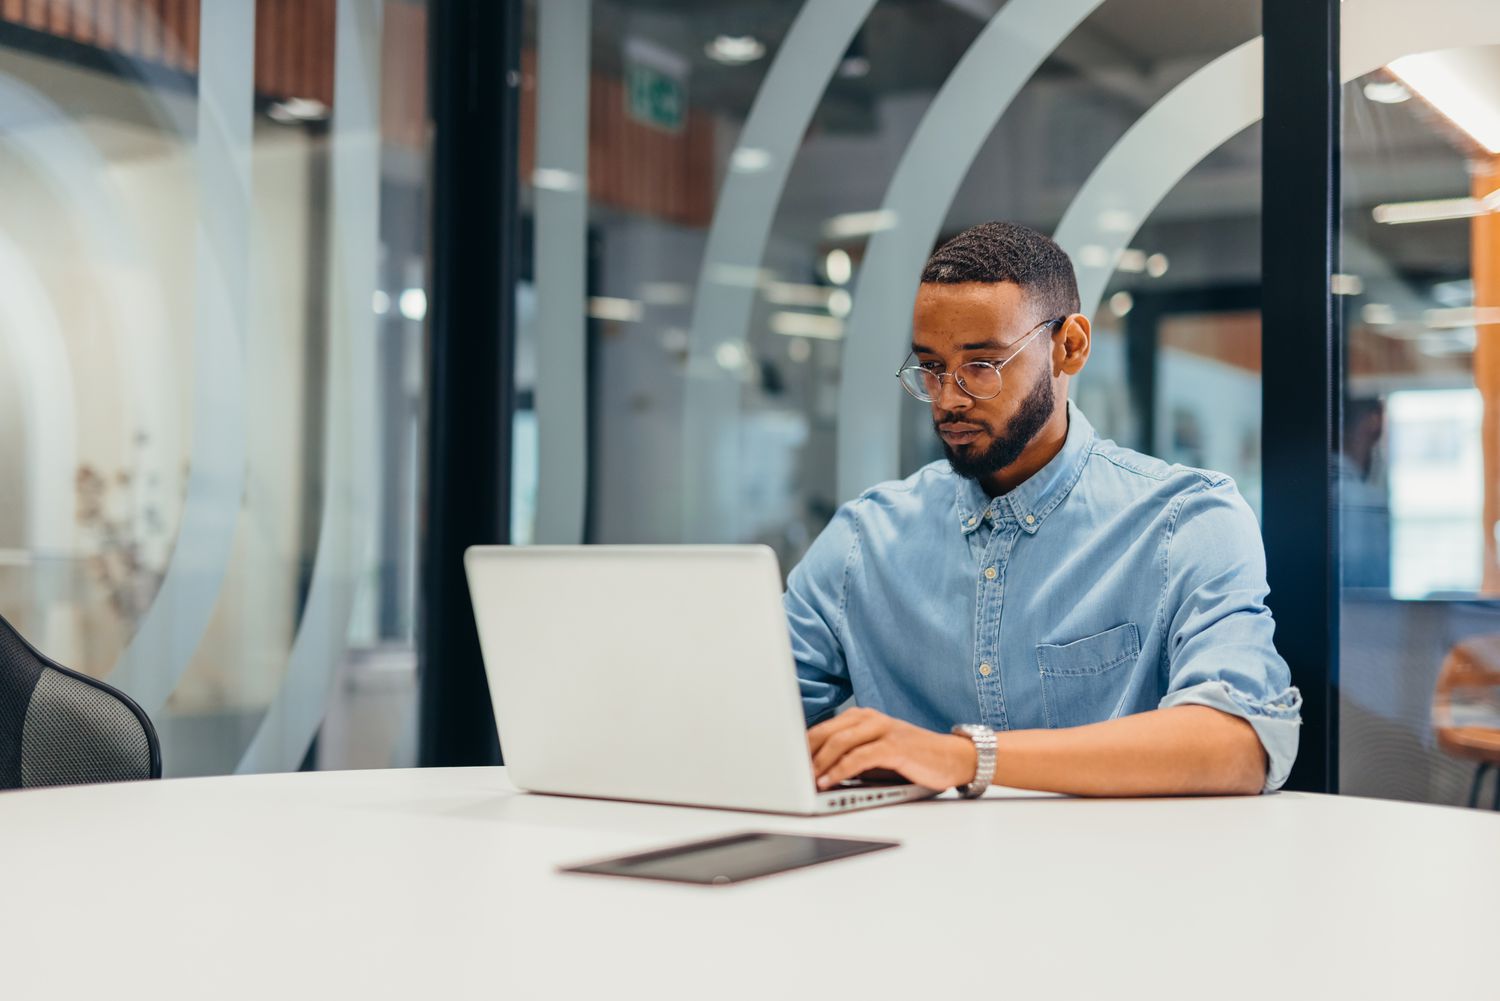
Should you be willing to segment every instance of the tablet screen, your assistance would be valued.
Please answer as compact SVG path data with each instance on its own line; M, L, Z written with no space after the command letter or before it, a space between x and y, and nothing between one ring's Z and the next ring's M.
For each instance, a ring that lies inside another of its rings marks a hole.
M613 875L703 884L727 884L897 846L900 842L859 840L760 832L747 832L730 836L695 842L585 865L566 867L561 871Z

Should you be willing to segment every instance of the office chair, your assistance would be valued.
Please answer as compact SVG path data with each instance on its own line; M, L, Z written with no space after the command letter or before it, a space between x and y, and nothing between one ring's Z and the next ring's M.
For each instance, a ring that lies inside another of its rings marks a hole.
M1439 748L1451 757L1477 763L1468 800L1468 807L1477 807L1485 773L1500 767L1500 728L1495 725L1500 704L1500 635L1481 635L1468 637L1454 645L1445 658L1436 681L1432 713L1434 731ZM1491 807L1500 811L1500 775L1498 773ZM1461 709L1461 718L1455 719L1454 709Z
M151 720L133 700L113 687L59 665L37 651L4 618L0 616L0 790L33 787L160 778L161 772L160 744Z

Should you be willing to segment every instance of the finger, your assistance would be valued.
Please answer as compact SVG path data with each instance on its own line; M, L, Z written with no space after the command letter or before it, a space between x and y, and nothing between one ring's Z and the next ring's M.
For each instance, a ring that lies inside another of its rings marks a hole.
M822 774L845 754L857 747L879 739L887 729L881 720L873 719L856 722L855 726L848 727L830 736L812 757L814 774Z
M883 740L862 745L842 757L825 773L818 780L819 789L827 789L874 767L893 767L885 758L889 748Z
M854 708L822 722L808 730L809 752L814 755L830 736L844 729L858 724L870 715L870 711L860 708Z

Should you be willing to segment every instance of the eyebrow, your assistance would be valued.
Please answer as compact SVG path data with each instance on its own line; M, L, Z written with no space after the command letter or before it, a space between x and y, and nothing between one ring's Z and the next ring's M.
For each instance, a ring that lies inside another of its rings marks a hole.
M994 340L966 343L958 346L958 351L1001 350L1005 350L1008 346ZM920 344L913 343L910 350L915 354L922 354L937 355L941 353L937 350Z

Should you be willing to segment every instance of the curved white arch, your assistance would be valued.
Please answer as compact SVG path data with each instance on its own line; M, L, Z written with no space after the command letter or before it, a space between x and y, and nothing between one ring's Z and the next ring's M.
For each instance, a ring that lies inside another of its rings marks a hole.
M376 321L370 306L378 278L380 151L379 84L382 8L359 0L338 0L336 13L335 100L330 136L332 189L333 281L330 302L324 453L324 486L318 542L307 601L292 645L283 682L236 769L239 773L295 770L302 761L324 717L336 665L345 652L354 600L363 581L376 495Z
M169 394L153 390L153 382L171 381L177 366L160 297L143 296L120 277L144 256L142 245L112 191L108 165L95 146L47 96L8 74L0 73L0 145L13 151L57 197L90 250L91 259L105 266L97 277L106 306L103 324L114 348L110 362L129 375L119 381L130 427L122 423L122 434L148 428L174 456L180 454L180 439L173 436L177 423ZM52 325L28 331L25 352L46 382L45 391L33 393L45 410L44 442L33 442L46 450L27 469L37 521L33 522L32 546L59 556L72 555L76 537L74 478L79 460L75 383L65 341L51 304L9 302L11 309L25 309L28 323L43 323L42 309ZM9 294L34 270L29 261L13 259L21 250L9 243L12 259L4 266ZM62 582L45 583L38 577L37 603L45 604L62 596ZM57 638L38 636L38 641L56 647Z
M5 346L4 355L16 369L24 419L27 461L21 471L26 480L27 547L33 552L51 556L71 551L75 531L77 443L74 376L60 325L44 283L21 248L0 231L0 274L5 275L5 295L0 297L0 340Z
M1043 61L1103 0L1010 0L988 23L961 58L929 106L900 160L881 207L892 226L874 234L866 249L844 345L837 434L838 499L852 499L870 485L899 475L901 397L892 377L904 351L921 268L940 233L948 209L977 154L1006 108Z
M196 262L192 443L186 496L177 536L159 591L108 679L131 694L149 714L159 713L188 667L210 621L228 569L246 481L247 448L245 430L243 348L249 303L251 193L249 162L253 117L254 2L204 4L200 24L200 64L197 135L199 217Z
M796 151L836 68L876 0L807 0L778 48L737 141L737 152L749 151L733 159L717 201L694 297L687 373L685 381L682 462L683 492L682 539L689 542L731 541L738 518L724 507L737 503L737 491L725 488L721 471L739 469L737 416L742 393L737 373L725 371L715 360L721 345L741 346L746 337L766 244Z
M537 7L536 177L552 176L565 182L533 185L535 291L537 304L536 329L546 333L537 340L535 403L538 461L534 540L544 544L578 544L584 540L588 453L587 414L590 402L579 389L578 373L587 370L586 336L588 173L591 0L555 0Z

